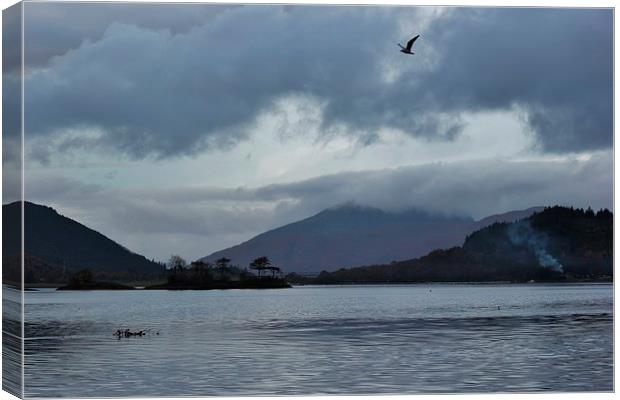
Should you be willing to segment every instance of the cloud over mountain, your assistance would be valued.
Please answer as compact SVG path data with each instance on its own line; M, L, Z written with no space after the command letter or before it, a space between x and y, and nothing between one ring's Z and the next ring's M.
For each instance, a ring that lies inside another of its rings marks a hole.
M181 249L194 258L244 240L259 233L309 216L331 206L352 201L392 212L414 208L429 212L478 218L491 214L527 208L533 205L565 204L579 207L612 208L613 191L612 152L600 152L588 159L569 158L557 160L517 161L486 160L429 164L404 168L339 173L296 182L255 187L228 188L203 186L164 188L147 187L113 188L42 176L30 180L26 187L26 197L33 201L45 201L73 218L78 219L150 256L166 257L157 250L166 251L176 239Z

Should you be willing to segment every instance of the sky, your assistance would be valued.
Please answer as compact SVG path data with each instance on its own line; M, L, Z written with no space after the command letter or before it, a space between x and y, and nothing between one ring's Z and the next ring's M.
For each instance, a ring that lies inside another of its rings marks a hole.
M611 9L396 7L73 3L25 3L25 199L52 207L147 257L165 261L174 252L192 260L244 241L260 233L349 201L395 212L411 208L478 219L488 215L535 206L559 204L612 209L613 191L613 17ZM18 88L21 71L19 57L4 57L3 85ZM400 53L397 45L420 33L411 56ZM5 107L19 107L18 99L4 99ZM18 131L20 127L6 123L4 132ZM14 161L5 149L4 166Z

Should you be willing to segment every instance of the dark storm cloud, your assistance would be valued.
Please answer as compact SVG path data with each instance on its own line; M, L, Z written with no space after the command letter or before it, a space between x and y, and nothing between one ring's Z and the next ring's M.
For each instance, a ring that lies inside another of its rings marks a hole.
M97 41L101 39L106 29L113 23L123 23L156 30L168 29L173 33L182 33L213 19L216 15L224 10L236 7L232 5L174 4L158 3L85 3L67 2L63 3L41 2L41 3L25 3L25 33L28 45L25 62L28 67L38 67L46 64L51 57L64 55L68 50L77 48L85 41Z
M439 45L446 50L447 57L432 74L428 86L444 104L457 110L461 107L487 109L508 108L512 105L522 106L528 113L528 121L537 134L542 146L547 150L564 151L603 148L612 144L613 46L612 30L613 22L611 10L591 9L521 9L492 9L463 11L464 16L452 18L452 27L441 24L434 25Z
M22 152L21 129L21 44L19 40L21 29L21 5L18 4L4 10L2 16L2 66L3 70L2 81L3 88L2 95L2 196L3 203L11 202L21 198L22 190Z
M12 73L21 73L21 43L22 21L21 4L17 4L2 11L2 46L3 50L2 65L3 74Z
M461 113L488 110L520 109L537 135L541 149L554 152L589 150L612 146L612 10L528 9L452 9L431 21L419 40L416 57L399 55L395 44L404 39L398 27L406 21L412 21L410 30L415 33L425 14L423 8L353 7L249 6L222 10L205 23L193 25L190 29L160 29L165 25L119 19L122 23L111 23L99 37L84 42L33 71L26 82L27 132L32 135L56 133L68 128L97 129L104 134L83 143L83 147L106 146L134 158L163 157L194 154L212 146L229 146L246 136L258 114L271 108L277 99L302 93L324 104L322 126L327 135L341 126L350 134L360 135L360 143L371 144L381 127L399 128L410 134L449 141L462 130ZM397 81L386 81L386 68L396 69ZM162 21L162 15L147 8L151 17ZM64 42L62 36L48 39Z

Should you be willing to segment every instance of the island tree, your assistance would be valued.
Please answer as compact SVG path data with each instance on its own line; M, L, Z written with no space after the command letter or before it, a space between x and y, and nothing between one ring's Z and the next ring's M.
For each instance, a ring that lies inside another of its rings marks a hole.
M212 265L208 262L205 262L201 260L191 262L191 271L196 279L199 281L209 280L211 277L211 273L210 273Z
M168 269L169 269L175 272L180 271L182 271L187 265L187 263L185 259L178 255L171 255L171 256L167 264Z
M225 273L228 269L229 267L230 259L225 257L223 257L215 261L217 270L220 274L223 277Z
M260 276L261 278L261 273L262 271L271 267L271 263L267 256L261 256L252 261L249 265L251 269L253 269L257 270L259 278Z

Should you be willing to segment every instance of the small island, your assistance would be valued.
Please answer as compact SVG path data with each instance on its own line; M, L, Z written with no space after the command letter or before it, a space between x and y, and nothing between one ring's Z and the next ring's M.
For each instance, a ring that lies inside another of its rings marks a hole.
M214 264L200 260L192 262L188 267L185 260L177 255L173 255L168 262L169 274L165 283L148 286L144 289L190 290L235 289L268 289L291 288L290 284L283 278L281 268L272 265L267 256L260 256L250 263L249 268L257 271L256 275L247 270L235 265L230 265L231 260L224 257L217 260Z
M87 269L76 272L72 277L70 281L67 285L57 288L57 290L133 290L134 287L115 282L111 282L95 281L92 271Z
M272 265L269 259L265 256L257 258L249 265L250 269L257 270L257 275L244 268L230 264L230 258L220 258L213 264L199 260L188 265L184 259L177 255L173 255L168 262L168 275L166 281L157 283L142 288L148 290L202 290L225 289L271 289L290 288L291 286L283 276L281 268ZM135 290L135 287L116 282L97 281L91 270L85 269L74 273L68 284L60 287L56 290Z

